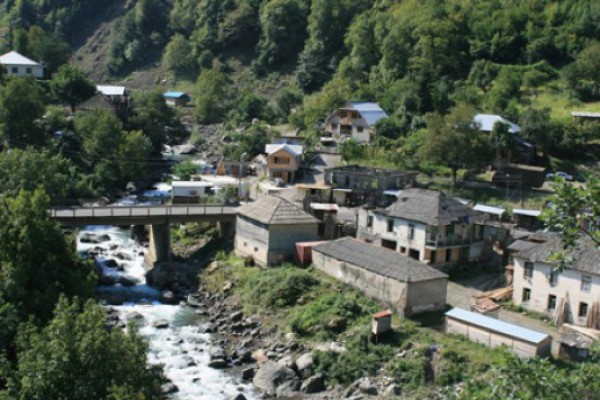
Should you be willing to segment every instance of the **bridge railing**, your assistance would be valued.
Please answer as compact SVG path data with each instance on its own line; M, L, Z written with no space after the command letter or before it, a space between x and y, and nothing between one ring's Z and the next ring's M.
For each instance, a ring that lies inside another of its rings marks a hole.
M54 208L49 211L49 216L53 218L73 218L106 217L125 217L180 216L215 215L220 215L233 213L237 207L224 204L192 204L190 205L161 205L139 206L108 206L86 207L74 207Z

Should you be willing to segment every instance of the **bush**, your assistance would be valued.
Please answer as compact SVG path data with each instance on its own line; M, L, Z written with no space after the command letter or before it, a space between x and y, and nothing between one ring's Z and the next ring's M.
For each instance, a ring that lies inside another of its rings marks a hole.
M297 300L319 284L319 280L313 276L310 272L292 267L286 267L288 266L269 270L254 277L246 282L244 290L247 302L253 304L258 304L262 306L273 308L284 308L296 304Z

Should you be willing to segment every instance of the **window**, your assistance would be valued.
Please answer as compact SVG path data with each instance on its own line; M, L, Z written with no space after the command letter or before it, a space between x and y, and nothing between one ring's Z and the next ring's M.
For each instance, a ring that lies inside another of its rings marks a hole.
M274 157L274 163L277 164L289 164L290 162L289 158L283 157Z
M446 252L446 262L450 262L452 259L452 249L447 249Z
M28 67L27 69L26 67L26 72L27 74L31 74L32 72L32 68Z
M549 281L550 285L555 286L558 284L558 280L559 272L558 270L552 270L550 274Z
M533 263L531 262L525 262L524 269L524 273L523 277L526 278L532 278L533 276Z
M578 313L579 318L584 318L587 316L588 308L588 304L580 301Z
M345 111L340 111L339 115L341 118L345 118L347 116L347 112Z
M387 222L387 232L393 232L394 224L394 220L392 219L388 219Z
M591 289L591 277L589 276L587 276L583 275L581 281L581 290L587 292L589 292Z
M400 253L405 254L406 254L406 247L402 246L400 248Z
M554 295L549 295L548 300L548 304L547 308L550 312L551 311L556 309L556 296Z
M17 74L18 72L18 67L12 67L11 69L13 74Z
M527 302L530 300L531 296L531 289L528 288L524 288L523 291L522 296L522 300L523 302Z
M338 124L332 123L332 125L331 125L333 130L337 130L338 128Z
M367 226L368 228L372 228L373 224L373 216L367 216Z
M414 238L415 232L415 228L414 224L409 224L408 226L409 232L409 236L408 234L409 240L415 239Z
M357 127L357 132L359 133L363 133L364 129L363 127Z

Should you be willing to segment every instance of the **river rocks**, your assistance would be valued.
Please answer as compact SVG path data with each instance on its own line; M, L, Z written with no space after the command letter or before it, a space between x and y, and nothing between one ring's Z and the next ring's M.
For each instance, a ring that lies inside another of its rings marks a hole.
M153 327L157 328L158 329L165 329L169 327L169 322L165 320L158 320L153 323Z
M134 259L131 256L131 255L121 252L119 252L115 254L115 257L120 260L131 261Z
M303 354L297 358L295 363L296 365L297 370L301 373L305 371L309 371L313 368L314 362L314 358L312 353L308 352Z
M132 277L124 276L120 276L118 279L118 283L123 286L128 287L135 286L138 282L138 280Z
M297 390L300 385L300 380L292 369L282 366L272 361L268 361L260 366L253 379L253 385L270 396L276 395L281 397Z
M195 145L191 144L184 144L182 145L177 145L172 147L172 150L175 155L189 155L194 154L197 152L197 148Z
M223 359L214 359L209 362L208 366L215 369L224 369L228 367L229 366L227 362Z
M82 243L97 244L109 241L111 240L109 235L105 234L99 235L87 232L82 234L79 238L80 242Z
M241 393L239 393L230 398L230 400L247 400L246 396L245 396Z
M98 278L98 285L103 286L112 286L116 284L117 282L117 278L113 276L107 275L103 275Z
M141 326L145 325L145 319L143 315L137 312L134 312L126 316L126 318L125 318L128 323L132 321L137 326Z
M243 370L242 371L242 379L246 381L252 380L255 374L255 369L253 368L247 368Z
M221 359L225 358L225 353L224 349L218 346L211 346L208 351L211 360L217 359Z
M168 395L173 394L179 391L179 389L176 385L171 382L169 382L162 385L161 388L162 393Z
M308 378L303 381L301 386L300 391L308 394L321 392L321 391L325 390L324 377L323 375L319 373Z
M391 398L400 394L400 388L395 384L391 384L385 388L383 392L383 397L387 399L387 398Z
M186 302L189 306L194 307L200 307L203 305L201 296L198 294L191 294L187 296Z
M365 394L370 395L377 395L378 391L377 386L368 380L365 380L360 383L358 387L359 391Z
M119 265L116 260L112 259L107 259L103 261L104 266L105 266L108 268L118 268L119 266Z
M232 313L229 318L232 322L236 322L240 321L243 317L243 312L239 311Z
M172 291L168 290L164 290L163 292L162 290L159 296L159 301L165 304L169 304L173 305L178 304L179 300L178 299Z

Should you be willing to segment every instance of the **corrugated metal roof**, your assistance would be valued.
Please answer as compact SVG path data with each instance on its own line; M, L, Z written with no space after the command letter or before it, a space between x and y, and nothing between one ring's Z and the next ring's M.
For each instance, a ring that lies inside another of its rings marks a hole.
M447 278L447 275L423 263L394 251L389 249L369 244L359 240L346 237L340 239L323 243L313 248L313 251L321 253L341 261L349 263L377 274L391 278L401 282L416 282L443 278Z
M581 112L573 111L575 112L571 112L571 116L574 117L596 118L600 118L600 112Z
M519 209L513 209L513 215L521 215L525 216L538 217L541 215L541 211L539 210Z
M414 188L410 188L403 191L396 202L381 212L391 217L400 218L413 221L421 222L426 224L435 226L448 225L456 223L470 223L478 214L470 208L454 198L446 196L443 192L435 190Z
M501 216L506 211L504 208L489 206L481 204L478 204L472 209L479 212L491 214Z
M480 327L496 332L524 341L537 344L542 342L547 339L549 335L535 331L516 325L512 324L493 318L459 308L454 308L447 312L446 316Z
M265 195L254 202L246 204L238 209L238 214L247 218L252 219L261 223L271 225L319 224L319 220L302 210L287 200L280 197Z
M498 122L504 123L509 126L509 132L514 133L518 133L522 130L519 126L513 123L498 115L488 114L477 114L474 118L474 122L478 124L481 131L490 132L493 130L494 125Z
M12 51L0 56L0 64L7 65L23 65L38 66L42 65L22 55L15 51Z
M126 87L122 86L101 85L97 85L97 91L98 91L107 96L121 96L125 95L126 89Z
M172 187L175 188L193 188L206 187L210 187L214 186L214 184L210 182L202 181L172 181Z
M265 147L265 151L268 155L272 154L281 150L285 150L295 156L303 155L303 146L299 145L287 144L267 144Z
M172 91L168 91L163 94L164 97L169 98L176 98L189 97L186 92Z
M359 112L360 114L369 126L375 125L379 120L388 117L387 113L380 107L378 103L372 102L349 102L352 108Z

